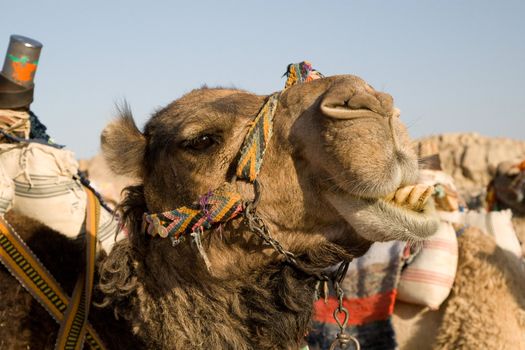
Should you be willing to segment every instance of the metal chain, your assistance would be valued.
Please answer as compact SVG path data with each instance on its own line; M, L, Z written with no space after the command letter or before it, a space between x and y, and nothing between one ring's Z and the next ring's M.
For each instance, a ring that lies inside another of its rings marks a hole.
M256 180L253 182L255 195L253 201L244 203L244 217L250 231L254 233L275 250L284 257L285 261L298 270L317 279L318 283L316 286L316 294L318 291L320 281L325 287L330 279L325 273L310 270L300 264L297 260L295 254L285 249L280 242L272 237L268 228L262 219L257 215L256 211L261 195L260 183ZM349 319L349 311L343 305L343 300L344 292L341 286L349 267L350 261L344 261L339 266L336 272L331 278L338 300L338 306L334 311L333 316L340 330L329 349L334 350L338 347L341 349L347 349L352 342L355 350L361 350L360 345L358 340L353 336L344 332ZM342 324L338 317L342 313L344 316ZM325 301L328 293L324 291Z
M284 256L285 260L292 265L296 265L297 263L295 255L291 252L283 248L279 241L275 240L271 235L267 227L262 219L254 212L246 211L245 216L249 229L278 252L279 253Z
M256 179L253 183L254 189L254 197L253 201L245 203L244 208L244 216L250 230L263 240L265 242L271 246L279 253L284 256L287 262L293 265L297 264L294 254L284 249L280 243L280 242L271 237L269 230L263 220L257 215L256 210L261 198L261 193L260 184Z
M295 254L285 249L280 242L273 238L268 228L262 218L258 216L256 211L261 195L260 183L256 180L253 182L254 188L255 196L253 201L245 203L243 213L244 211L244 217L250 231L254 233L267 244L284 257L285 261L296 269L306 274L315 278L320 281L328 281L329 277L324 273L314 269L310 269L304 266L297 261Z
M348 270L350 261L345 261L339 265L338 269L333 279L333 283L338 301L338 306L333 313L333 317L339 327L339 332L329 348L330 350L334 350L338 348L343 349L348 349L352 342L354 350L360 350L360 344L357 338L345 332L345 329L349 320L349 313L348 309L344 307L343 303L344 291L341 286ZM338 316L343 314L343 322L341 322Z

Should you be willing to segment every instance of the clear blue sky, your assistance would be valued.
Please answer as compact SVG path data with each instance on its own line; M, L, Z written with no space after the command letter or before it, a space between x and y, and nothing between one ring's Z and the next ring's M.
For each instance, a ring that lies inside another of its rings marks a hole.
M307 59L326 75L351 73L360 76L377 88L393 95L413 137L446 132L474 131L487 135L525 139L525 1L446 0L322 1L293 0L239 1L49 1L7 1L0 5L0 55L3 59L10 34L21 34L40 40L44 45L36 78L36 94L32 108L42 119L57 142L65 144L80 157L92 156L99 150L99 133L115 112L115 103L126 99L131 105L138 123L142 125L151 112L192 89L204 84L239 87L262 95L281 89L284 81L281 77L287 64Z

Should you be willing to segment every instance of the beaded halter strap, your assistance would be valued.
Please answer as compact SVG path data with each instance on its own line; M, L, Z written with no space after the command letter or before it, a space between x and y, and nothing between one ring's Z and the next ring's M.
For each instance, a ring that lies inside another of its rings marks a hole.
M185 206L166 212L153 214L145 213L143 220L146 232L152 236L169 237L174 245L183 241L187 235L191 235L197 240L202 231L220 223L224 223L238 216L244 209L244 203L234 184L230 183L225 183L218 188L202 196L196 204L190 207ZM236 171L236 178L253 183L261 169L264 154L272 135L273 119L281 92L277 92L271 95L258 113L249 130L240 151L240 156ZM285 89L297 83L307 82L323 77L321 73L313 69L309 62L303 62L289 65L285 74L287 78Z

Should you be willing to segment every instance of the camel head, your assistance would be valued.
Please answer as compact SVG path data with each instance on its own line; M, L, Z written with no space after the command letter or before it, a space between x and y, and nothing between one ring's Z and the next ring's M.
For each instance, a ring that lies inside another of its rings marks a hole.
M507 161L499 164L498 166L492 183L497 201L506 208L510 208L514 214L523 216L525 213L525 161L521 162L522 163Z
M327 241L346 247L365 242L392 240L420 240L434 233L438 223L434 217L431 200L432 188L415 184L418 174L418 162L391 96L375 90L357 76L346 75L325 78L288 87L279 97L273 124L273 135L267 148L258 178L263 190L258 212L281 243L290 249L322 241ZM231 180L235 172L241 146L251 124L268 97L234 89L218 88L201 88L190 92L154 114L141 133L127 110L102 133L102 149L114 172L140 178L146 211L152 213L163 212L196 202L201 196ZM253 186L242 181L236 182L244 199L253 199Z

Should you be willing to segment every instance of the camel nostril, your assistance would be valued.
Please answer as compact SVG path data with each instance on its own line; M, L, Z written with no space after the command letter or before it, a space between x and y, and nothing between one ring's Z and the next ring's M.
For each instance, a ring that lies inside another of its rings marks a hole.
M360 94L358 95L354 95L350 97L346 97L336 95L328 96L321 102L320 108L322 113L328 117L336 119L340 119L344 120L364 117L371 118L378 118L388 116L383 113L380 103L370 94Z
M320 108L322 113L326 116L335 119L345 120L359 118L377 118L382 116L368 109L354 109L350 108L345 105L328 105L322 104Z

